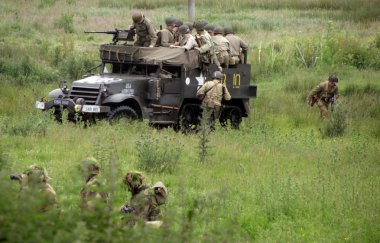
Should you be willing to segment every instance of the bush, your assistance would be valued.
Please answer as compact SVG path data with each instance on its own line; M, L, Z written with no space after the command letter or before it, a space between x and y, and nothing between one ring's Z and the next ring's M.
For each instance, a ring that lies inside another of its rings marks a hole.
M61 14L60 18L55 21L54 23L54 27L57 28L64 29L65 33L74 33L74 15L72 14Z
M151 136L143 135L136 143L136 149L138 153L138 157L139 159L138 163L138 167L143 170L154 172L165 172L170 173L174 172L177 167L178 163L182 150L182 144L178 143L175 139L166 136L162 138L156 138Z
M47 125L50 120L49 113L41 113L35 114L31 113L22 117L14 118L17 120L13 121L8 119L4 119L0 121L1 133L7 134L13 136L26 136L32 134L40 136L45 136L47 129Z
M345 107L343 103L338 104L332 113L331 111L328 120L324 124L321 130L322 137L337 137L342 136L345 132L348 126L347 108L346 110Z

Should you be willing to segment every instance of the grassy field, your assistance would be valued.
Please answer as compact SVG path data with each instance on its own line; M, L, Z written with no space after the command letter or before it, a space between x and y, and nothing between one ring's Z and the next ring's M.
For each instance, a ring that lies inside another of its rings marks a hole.
M201 136L177 133L170 129L154 130L144 122L111 126L104 121L85 129L65 122L59 126L49 116L34 109L34 101L58 86L58 81L66 79L70 82L81 77L85 70L98 64L98 44L110 42L110 35L84 35L83 30L110 30L129 26L131 10L141 9L158 27L167 15L187 16L187 1L173 0L147 0L134 2L118 0L60 0L4 1L0 2L0 158L0 241L21 242L232 242L380 242L380 151L380 1L328 0L286 0L196 1L196 16L217 24L233 26L239 35L249 43L249 61L252 65L252 82L258 85L258 98L252 101L250 118L244 120L240 130L228 130L219 127L210 135L205 160L201 162L200 153ZM117 208L129 199L127 190L123 187L121 177L128 170L142 170L150 183L163 180L169 191L169 199L163 210L165 225L158 230L140 225L130 229L120 218ZM49 172L51 183L58 195L61 210L43 214L34 213L28 204L18 201L18 184L9 180L9 174L23 171L31 164L43 165ZM87 156L94 156L99 160L112 194L112 209L86 219L81 213L79 192L84 182L79 171L80 162ZM341 95L329 122L319 120L319 109L306 106L305 100L308 93L319 82L325 80L330 73L338 74ZM146 158L154 158L150 162L167 169L143 170Z

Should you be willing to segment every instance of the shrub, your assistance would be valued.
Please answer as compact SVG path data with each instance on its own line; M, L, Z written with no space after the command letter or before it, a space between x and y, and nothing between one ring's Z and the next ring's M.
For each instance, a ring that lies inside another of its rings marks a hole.
M60 18L58 19L54 22L54 27L57 28L64 29L65 33L74 33L74 15L72 14L67 14L63 13L65 14L61 14Z
M26 136L32 134L40 136L45 136L47 129L47 125L50 120L49 113L43 113L35 114L31 113L22 117L14 118L18 120L12 121L8 119L4 119L1 123L5 123L0 126L1 130L2 128L2 133L14 136Z
M178 163L182 150L182 144L178 143L175 139L166 136L161 138L144 135L136 142L136 148L138 155L139 160L138 163L138 167L143 170L154 172L165 172L170 173L174 172L177 167Z
M344 104L340 103L341 104L337 105L333 112L330 112L330 115L328 119L323 125L322 129L320 130L322 135L322 137L335 137L342 136L345 132L348 126L348 122L347 111Z

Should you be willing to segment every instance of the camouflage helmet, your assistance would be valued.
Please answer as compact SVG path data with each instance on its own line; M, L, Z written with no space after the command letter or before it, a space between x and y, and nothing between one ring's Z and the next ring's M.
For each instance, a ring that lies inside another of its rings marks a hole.
M224 29L223 28L218 26L218 27L215 28L214 31L215 34L224 34Z
M124 176L123 181L128 187L129 191L134 191L132 190L137 189L145 185L145 178L142 174L141 172L126 172L128 173Z
M172 16L168 16L170 17L165 18L165 22L167 26L175 24L176 18Z
M134 23L139 23L143 20L144 16L142 12L134 12L132 15L132 19Z
M209 32L213 32L215 28L216 27L212 24L210 23L206 25L205 25L204 29Z
M154 190L154 195L156 200L159 206L160 205L165 204L168 195L168 191L164 184L161 182L157 182L153 185L152 189Z
M333 74L329 76L328 81L336 83L338 83L338 77L334 74Z
M31 165L27 170L22 173L28 177L28 182L35 183L45 183L50 179L51 179L48 175L47 171L42 167L34 165Z
M184 24L182 25L178 28L179 33L184 34L191 32L190 31L189 26L188 26Z
M233 34L233 29L230 27L225 27L224 30L224 34Z
M94 176L99 174L100 168L98 164L98 161L93 157L88 157L84 159L81 164L81 170L85 178L93 177Z
M174 25L175 23L176 27L178 27L182 25L183 25L183 21L182 21L179 19L175 19Z
M213 74L213 78L217 79L222 80L224 76L224 74L223 74L219 71L215 71Z

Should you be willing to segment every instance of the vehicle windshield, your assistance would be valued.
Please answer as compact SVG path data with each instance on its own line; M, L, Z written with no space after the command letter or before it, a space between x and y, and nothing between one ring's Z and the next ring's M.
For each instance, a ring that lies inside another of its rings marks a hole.
M138 75L151 76L157 73L159 69L158 65L137 64L125 63L104 63L102 73L124 74Z

